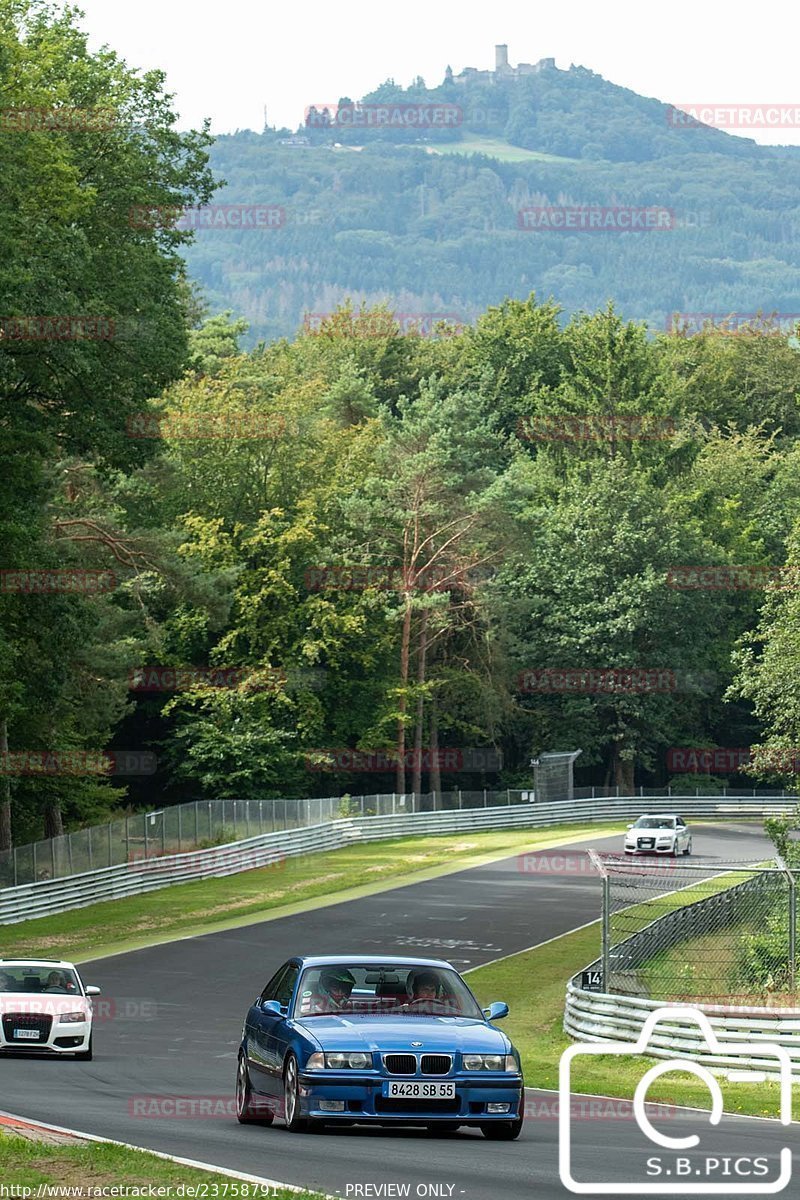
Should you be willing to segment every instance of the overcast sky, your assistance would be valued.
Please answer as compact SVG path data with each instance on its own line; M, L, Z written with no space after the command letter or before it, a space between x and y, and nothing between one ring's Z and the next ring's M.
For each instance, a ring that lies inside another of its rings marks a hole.
M431 86L440 83L448 62L456 73L465 66L493 67L495 43L508 43L511 64L553 56L561 69L577 63L639 93L676 104L800 104L797 63L800 5L789 0L737 7L721 1L673 0L658 4L632 0L570 0L538 5L518 0L403 0L277 3L271 0L156 0L79 0L94 48L105 41L135 67L162 67L177 98L182 127L195 126L208 115L214 132L262 128L265 105L270 125L297 127L307 105L334 102L344 93L356 99L390 76L405 86L418 74ZM800 144L800 123L781 132L753 131L757 141Z

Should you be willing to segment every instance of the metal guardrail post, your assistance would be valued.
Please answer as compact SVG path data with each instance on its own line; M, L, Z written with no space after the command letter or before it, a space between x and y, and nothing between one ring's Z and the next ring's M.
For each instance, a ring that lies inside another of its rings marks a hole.
M610 877L603 861L596 851L589 849L588 854L591 862L602 878L602 900L601 945L602 991L607 994L610 990L611 981L610 968Z
M789 921L789 956L790 988L794 992L796 988L796 920L797 909L796 902L796 882L793 872L789 871L790 886L789 901L790 906Z
M112 840L112 825L110 821L107 826L108 834L108 865L109 867L113 865L112 860L113 855ZM54 878L55 876L55 869L54 871Z
M788 885L788 900L789 904L788 919L788 953L789 985L793 992L796 986L796 883L793 871L789 868L780 855L776 854L775 861L786 877Z
M182 852L182 805L178 805L178 852Z

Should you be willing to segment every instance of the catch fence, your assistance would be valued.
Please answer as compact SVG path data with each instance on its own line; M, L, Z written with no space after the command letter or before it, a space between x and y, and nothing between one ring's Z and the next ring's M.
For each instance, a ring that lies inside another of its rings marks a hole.
M598 963L604 992L672 1003L766 1005L790 998L794 1004L797 988L797 899L800 871L788 869L779 858L746 861L716 858L676 858L646 859L590 853L602 877L601 957Z

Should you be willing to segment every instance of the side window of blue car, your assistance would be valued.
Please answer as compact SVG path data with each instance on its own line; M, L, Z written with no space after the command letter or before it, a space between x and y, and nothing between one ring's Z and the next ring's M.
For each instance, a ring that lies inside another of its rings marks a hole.
M289 969L288 965L284 964L269 981L263 990L260 997L261 1001L273 1000L278 998L278 989L284 976Z
M293 964L288 966L279 981L274 998L284 1007L290 1004L297 980L299 972L299 966Z

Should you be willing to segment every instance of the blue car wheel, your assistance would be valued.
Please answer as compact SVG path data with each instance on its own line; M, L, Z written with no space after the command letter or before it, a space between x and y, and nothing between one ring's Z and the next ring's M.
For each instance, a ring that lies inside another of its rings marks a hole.
M258 1123L269 1125L273 1120L273 1114L260 1105L254 1106L252 1093L245 1054L240 1052L237 1069L235 1099L236 1097L236 1114L238 1122L243 1124Z
M290 1053L287 1057L284 1069L284 1117L287 1130L294 1132L305 1132L309 1129L310 1123L308 1119L300 1116L299 1081L298 1063L294 1054Z
M481 1125L481 1129L483 1136L490 1140L514 1140L519 1137L523 1124L523 1117L510 1121L499 1121L491 1123L487 1122Z

